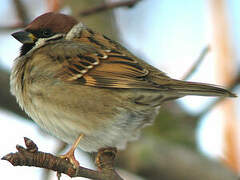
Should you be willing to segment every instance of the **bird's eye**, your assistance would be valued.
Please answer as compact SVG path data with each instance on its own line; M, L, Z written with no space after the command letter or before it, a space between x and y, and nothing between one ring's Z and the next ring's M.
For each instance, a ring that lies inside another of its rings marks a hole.
M51 32L52 31L47 29L42 31L42 36L47 38L48 37L52 36L54 34Z

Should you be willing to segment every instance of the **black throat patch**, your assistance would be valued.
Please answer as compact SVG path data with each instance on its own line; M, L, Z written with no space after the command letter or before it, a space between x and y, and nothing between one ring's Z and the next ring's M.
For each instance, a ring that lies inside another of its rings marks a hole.
M26 54L28 52L34 47L35 43L26 43L28 44L23 44L21 48L20 49L20 56L22 56Z

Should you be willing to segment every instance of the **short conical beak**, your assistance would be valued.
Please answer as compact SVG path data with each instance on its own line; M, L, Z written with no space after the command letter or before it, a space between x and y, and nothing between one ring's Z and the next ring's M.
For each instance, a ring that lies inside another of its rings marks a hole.
M34 43L36 41L36 37L31 33L26 31L20 31L16 32L12 34L11 34L15 39L24 44L30 43Z

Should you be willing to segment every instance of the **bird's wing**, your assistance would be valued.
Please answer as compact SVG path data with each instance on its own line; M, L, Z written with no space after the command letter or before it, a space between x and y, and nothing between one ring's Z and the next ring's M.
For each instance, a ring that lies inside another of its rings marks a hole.
M132 88L155 89L159 89L153 83L147 80L147 76L149 75L149 71L138 63L136 59L130 57L115 49L108 49L102 50L85 43L81 43L72 41L63 41L50 46L45 48L50 48L50 57L55 60L61 63L62 65L61 71L55 77L64 81L73 82L77 82L89 86L101 87L116 88Z

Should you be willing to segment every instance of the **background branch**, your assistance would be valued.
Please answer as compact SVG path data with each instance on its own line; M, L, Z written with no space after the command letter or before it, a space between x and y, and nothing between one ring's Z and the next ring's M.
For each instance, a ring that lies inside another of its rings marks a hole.
M6 70L0 67L0 102L0 108L2 108L6 110L10 111L24 118L28 118L25 112L22 111L17 103L15 98L10 92L9 79L10 75L9 71Z
M13 3L14 1L13 5L14 4L18 19L19 19L21 24L24 25L26 25L29 20L30 20L28 15L27 12L29 11L27 11L25 6L23 2L20 0L14 0Z
M137 4L137 3L141 1L142 0L130 0L126 1L112 2L104 3L96 7L90 8L80 12L79 15L82 16L86 16L90 15L104 11L116 8L122 7L126 7L131 8Z
M13 4L15 8L17 16L18 22L16 24L9 26L0 26L0 31L6 31L13 30L18 28L22 28L24 27L28 24L29 20L29 16L28 16L26 8L24 4L21 0L13 0Z
M202 61L203 61L210 50L210 47L208 46L206 46L202 51L199 56L198 58L189 70L183 77L182 80L186 80L190 78L190 77L196 70Z

